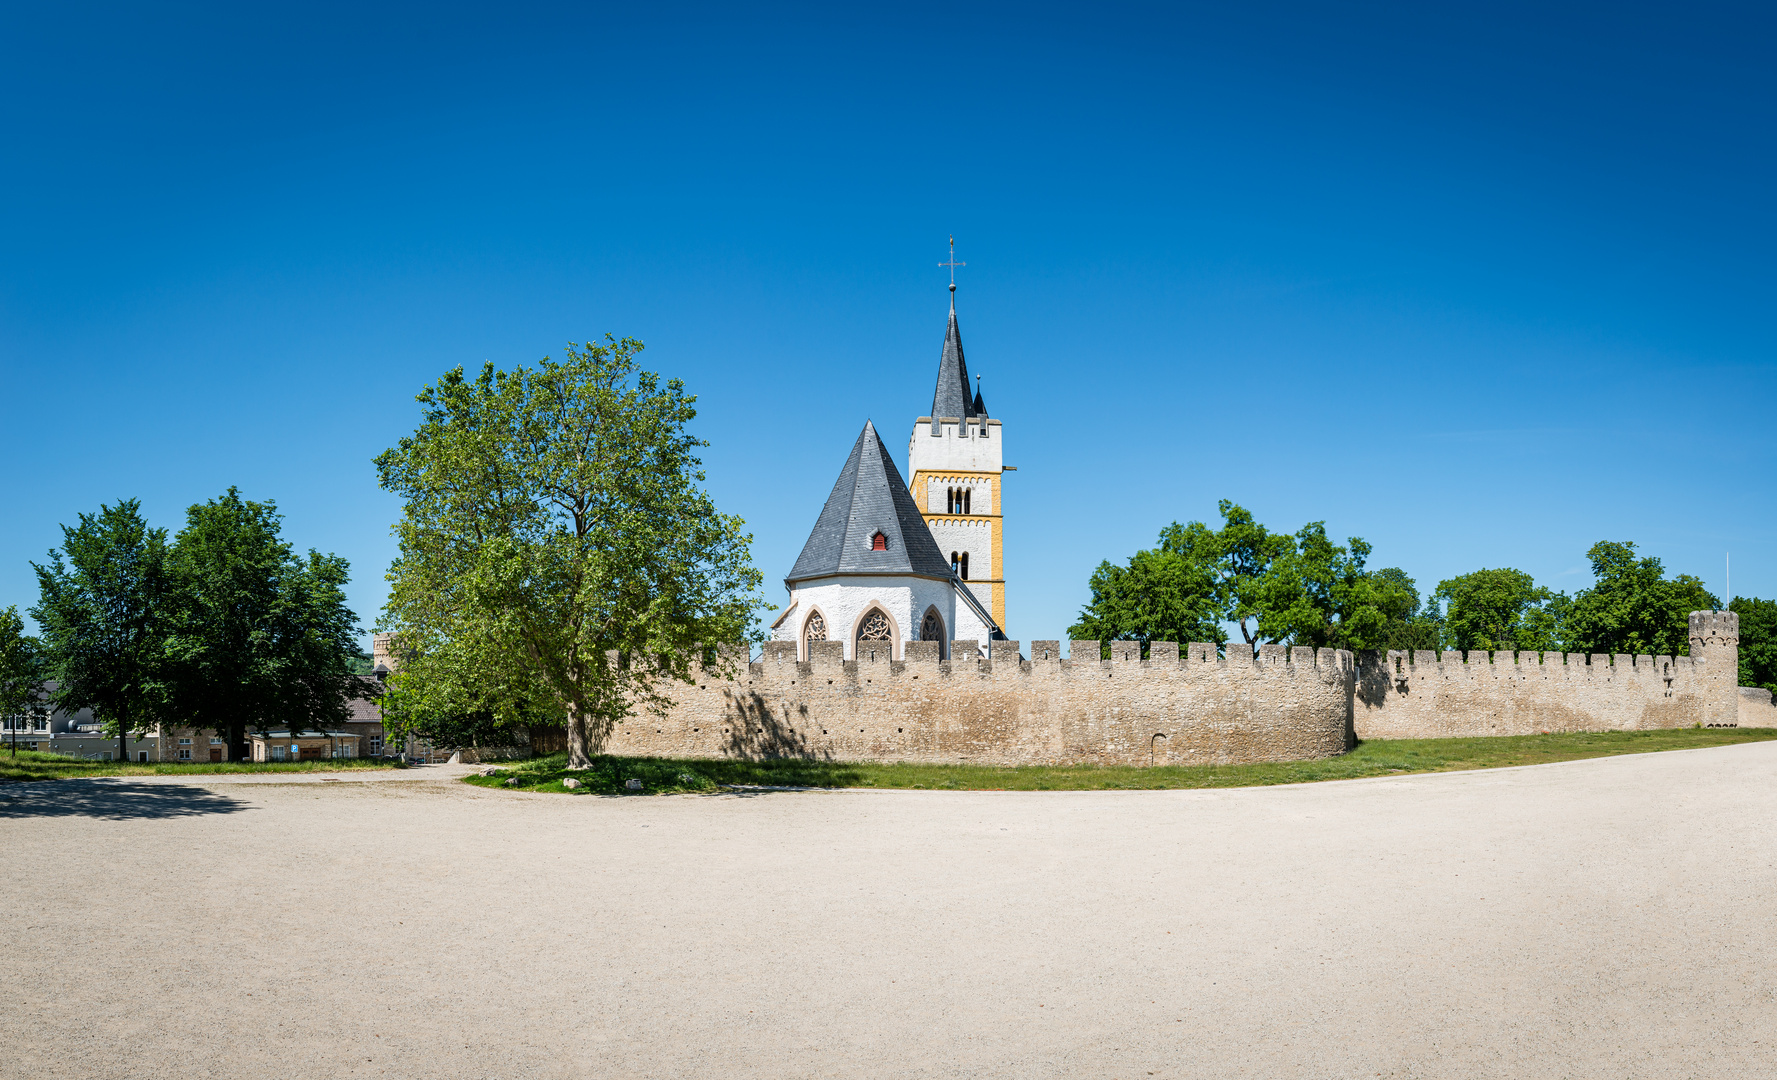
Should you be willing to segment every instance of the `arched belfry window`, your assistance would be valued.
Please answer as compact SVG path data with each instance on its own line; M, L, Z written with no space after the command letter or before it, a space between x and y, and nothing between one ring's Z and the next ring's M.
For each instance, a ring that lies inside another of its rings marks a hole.
M969 556L967 552L961 552L959 568L960 577L966 581L969 577Z
M959 553L953 551L950 558L952 566L953 573L960 573Z
M888 550L888 543L884 532L878 531L873 536L871 540L871 550L876 551L884 551Z
M960 511L963 515L971 513L971 499L972 489L964 488L961 493L961 507Z
M919 636L921 641L943 641L945 636L943 620L935 607L929 607L922 620Z

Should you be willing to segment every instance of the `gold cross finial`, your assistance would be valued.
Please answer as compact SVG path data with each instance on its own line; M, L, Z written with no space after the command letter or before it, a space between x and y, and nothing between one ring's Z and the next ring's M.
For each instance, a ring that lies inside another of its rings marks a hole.
M949 238L950 257L948 262L937 264L942 268L949 268L950 274L950 289L953 293L956 287L955 282L955 268L966 265L966 263L955 260L954 243L954 235Z

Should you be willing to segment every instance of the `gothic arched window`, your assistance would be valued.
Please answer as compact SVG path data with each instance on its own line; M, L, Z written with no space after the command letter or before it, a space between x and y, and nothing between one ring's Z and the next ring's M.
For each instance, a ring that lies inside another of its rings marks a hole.
M886 614L879 609L873 609L860 622L856 638L860 642L891 642L894 637L892 625Z
M805 625L804 638L806 643L823 642L827 640L827 633L824 618L821 612L817 611L811 614Z
M964 488L961 493L961 513L966 514L972 513L970 512L972 489Z
M926 641L942 641L944 637L943 621L936 608L932 607L925 613L920 630L920 639Z
M887 538L883 532L879 531L873 535L871 542L871 550L876 551L885 551L888 549Z

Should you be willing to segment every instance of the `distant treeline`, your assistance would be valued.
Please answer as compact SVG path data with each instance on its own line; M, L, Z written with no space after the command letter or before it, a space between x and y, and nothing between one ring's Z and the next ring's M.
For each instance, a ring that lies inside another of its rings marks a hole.
M1088 580L1092 597L1069 632L1072 638L1186 642L1221 640L1225 624L1236 625L1248 646L1269 642L1352 649L1547 651L1586 653L1688 654L1688 612L1716 609L1721 602L1694 575L1667 576L1659 558L1637 556L1633 542L1599 541L1587 553L1596 583L1571 595L1537 585L1530 574L1511 568L1481 569L1442 581L1425 596L1400 568L1367 569L1371 546L1355 536L1342 546L1329 539L1323 522L1311 522L1292 534L1267 529L1243 508L1224 499L1219 530L1196 521L1164 527L1156 547L1136 552L1123 566L1103 561ZM1741 615L1740 684L1777 689L1777 601L1736 598L1729 608Z

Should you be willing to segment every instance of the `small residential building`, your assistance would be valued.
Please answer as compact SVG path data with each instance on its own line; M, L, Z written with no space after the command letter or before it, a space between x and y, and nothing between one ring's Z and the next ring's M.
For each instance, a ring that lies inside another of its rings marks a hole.
M312 761L355 758L359 756L359 735L347 730L324 730L308 729L295 732L286 729L264 732L250 733L248 738L252 762Z

